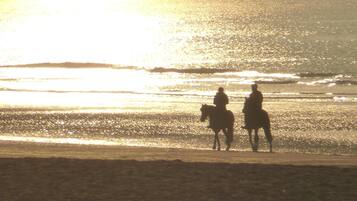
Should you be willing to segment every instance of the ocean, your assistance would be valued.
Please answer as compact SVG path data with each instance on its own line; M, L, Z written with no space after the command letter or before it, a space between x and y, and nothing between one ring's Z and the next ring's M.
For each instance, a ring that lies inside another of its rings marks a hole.
M213 141L213 132L207 128L207 123L199 122L201 104L211 104L218 87L223 86L231 101L228 107L236 116L233 150L250 151L247 133L239 127L243 124L242 110L244 98L249 95L251 83L257 83L264 96L263 107L271 116L273 139L273 149L277 152L295 152L321 154L357 154L357 12L357 2L353 0L300 0L251 0L237 1L229 0L219 1L209 0L165 1L145 0L99 1L49 4L39 0L0 1L0 140L66 143L166 147L196 149L211 149ZM260 137L260 150L268 151L262 131Z

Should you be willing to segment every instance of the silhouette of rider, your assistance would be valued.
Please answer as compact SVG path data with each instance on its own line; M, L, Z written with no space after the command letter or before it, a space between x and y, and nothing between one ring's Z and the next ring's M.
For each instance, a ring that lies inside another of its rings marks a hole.
M227 112L226 106L229 102L228 96L224 93L224 89L223 87L219 87L217 92L214 98L214 100L213 102L216 106L215 112L217 117L217 120L223 123L224 114ZM209 127L212 127L211 121Z
M213 103L216 105L216 109L218 112L222 112L226 111L226 106L229 102L228 97L224 92L224 88L219 86L218 91L215 96L214 99Z
M258 90L258 85L256 84L252 84L254 85L251 85L252 92L247 100L248 104L248 108L242 112L246 113L245 118L245 126L241 127L244 128L248 128L247 123L249 121L248 118L248 114L250 117L249 119L252 120L252 117L259 118L260 118L261 113L262 109L263 96L261 92L259 91ZM252 115L254 116L251 116Z
M260 112L262 109L263 96L261 92L259 91L258 90L258 85L256 84L252 84L254 85L251 85L252 92L249 97L250 105L252 107L251 110L258 112Z

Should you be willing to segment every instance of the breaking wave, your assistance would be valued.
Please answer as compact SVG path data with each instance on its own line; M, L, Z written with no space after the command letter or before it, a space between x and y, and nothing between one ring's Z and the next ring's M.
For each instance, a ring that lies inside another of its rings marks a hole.
M41 68L41 67L48 68L54 67L61 68L112 68L123 69L142 70L146 70L150 72L157 73L168 73L172 72L177 73L200 74L206 74L227 73L240 73L240 74L248 72L255 72L257 71L252 71L240 68L236 66L231 66L215 68L214 67L188 68L183 67L183 68L158 67L149 68L145 67L124 65L107 63L85 62L61 62L57 63L45 62L43 63L31 63L27 64L5 65L0 65L0 68L22 67L26 67ZM296 77L304 78L323 77L332 77L340 75L339 73L327 72L297 72L292 74L276 73L267 73L265 74L282 75L292 75Z
M304 72L302 73L298 73L297 76L302 77L308 78L312 77L310 78L317 77L331 77L339 75L340 74L334 73L318 73L308 72Z
M116 64L80 62L64 62L60 63L39 63L25 64L1 66L0 67L7 68L17 67L20 68L81 68L108 68L120 70L146 71L149 73L167 73L190 74L204 74L208 77L196 77L202 81L229 81L243 83L254 82L260 84L292 84L315 85L357 85L357 77L353 75L333 73L329 72L311 72L291 73L271 72L269 73L240 69L236 67L218 68L169 68L161 67L149 68L134 66L125 66ZM17 79L12 77L1 77L0 81L17 81ZM61 80L65 78L44 78L44 80L57 79ZM26 78L22 78L19 80L23 80ZM41 79L37 77L36 80ZM25 79L31 79L30 77Z

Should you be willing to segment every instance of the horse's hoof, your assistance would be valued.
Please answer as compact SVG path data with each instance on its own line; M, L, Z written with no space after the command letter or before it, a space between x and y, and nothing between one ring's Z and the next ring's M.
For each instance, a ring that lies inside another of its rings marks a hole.
M219 148L216 150L220 151L222 149Z
M211 148L214 150L217 148L215 147Z

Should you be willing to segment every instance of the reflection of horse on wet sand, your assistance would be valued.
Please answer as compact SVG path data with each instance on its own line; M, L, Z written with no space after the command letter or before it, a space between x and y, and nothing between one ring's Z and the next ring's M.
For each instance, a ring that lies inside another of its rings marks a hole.
M228 110L223 114L219 114L216 110L215 106L203 104L201 108L201 122L205 121L208 117L210 122L211 128L214 132L215 133L213 149L215 149L220 150L220 143L218 135L218 133L222 130L226 138L226 151L229 151L231 144L233 140L233 136L234 116L232 112Z
M244 117L246 125L245 127L248 131L249 137L249 141L254 152L258 151L259 138L258 133L259 128L263 128L265 135L266 138L269 144L269 149L271 153L272 151L272 141L273 139L271 133L270 125L270 121L268 113L264 110L258 111L251 110L249 107L249 101L247 98L244 103L243 114L244 112ZM252 134L252 130L254 130L254 141L253 143Z

